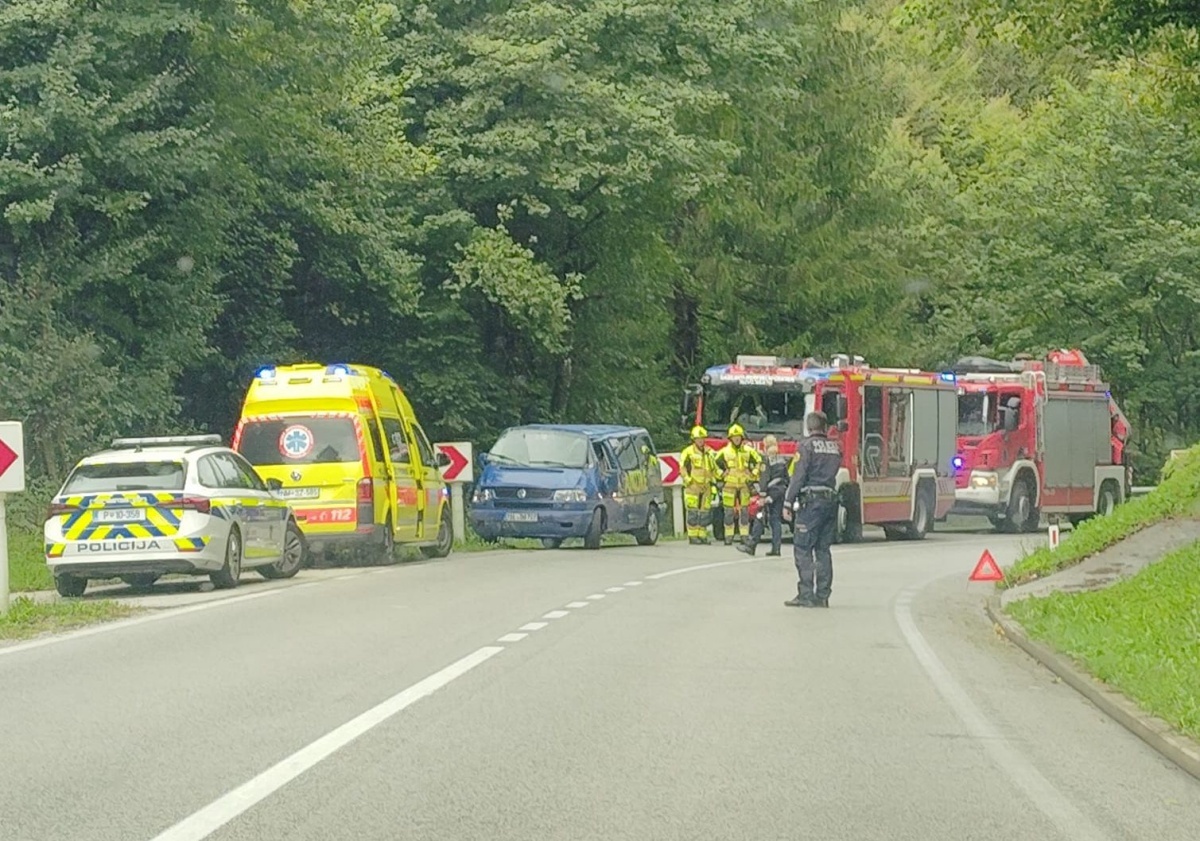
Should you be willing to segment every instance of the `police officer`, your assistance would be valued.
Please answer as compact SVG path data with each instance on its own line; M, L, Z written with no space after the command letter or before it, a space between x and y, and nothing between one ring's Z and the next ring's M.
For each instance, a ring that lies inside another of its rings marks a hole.
M793 607L827 607L832 585L832 557L830 549L835 536L838 506L835 488L842 457L838 442L827 437L827 417L820 411L807 414L805 424L808 435L798 448L796 464L784 498L784 517L794 516L793 538L794 554L799 579L797 596L784 604Z
M739 551L753 556L768 522L771 529L772 547L767 556L781 556L782 526L781 520L785 492L789 481L790 458L780 455L778 441L774 435L766 435L763 440L765 455L759 474L752 486L752 490L759 495L761 503L751 525L747 540L736 547Z

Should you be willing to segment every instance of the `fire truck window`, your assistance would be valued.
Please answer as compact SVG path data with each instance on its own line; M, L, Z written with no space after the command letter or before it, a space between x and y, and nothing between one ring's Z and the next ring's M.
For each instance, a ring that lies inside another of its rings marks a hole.
M911 459L910 444L910 409L912 398L912 391L897 391L893 390L889 394L888 427L887 446L888 452L888 474L894 476L908 476Z
M800 437L803 433L803 420L806 413L806 396L802 390L774 390L752 387L719 387L707 393L704 405L704 424L715 434L723 434L732 423L739 423L750 433L781 433L790 437Z
M957 431L959 435L968 436L980 436L985 435L993 428L990 424L987 414L987 395L981 394L961 394L958 399L958 420Z
M840 421L844 419L839 414L840 403L839 398L841 393L834 391L830 391L822 394L821 411L825 414L830 425L835 426Z
M884 395L882 387L869 385L864 387L864 413L862 435L863 473L870 478L876 478L884 475L885 448L883 418Z

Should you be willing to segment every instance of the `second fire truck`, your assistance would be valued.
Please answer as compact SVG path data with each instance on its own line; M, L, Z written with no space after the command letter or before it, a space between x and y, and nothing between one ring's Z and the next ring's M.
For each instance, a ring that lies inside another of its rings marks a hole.
M708 368L700 382L686 390L681 421L684 431L699 422L715 436L708 441L709 447L722 448L727 441L719 437L734 422L741 424L758 447L767 433L778 437L782 454L791 454L803 436L806 413L820 408L830 420L830 434L842 444L843 462L837 481L840 501L838 539L845 542L861 539L863 524L881 525L889 539L923 539L937 521L945 518L956 500L953 461L956 455L957 395L953 373L932 373L909 369L872 368L861 357L842 354L826 361L781 359L773 356L739 356L735 363Z
M1013 532L1037 531L1042 513L1077 522L1097 513L1106 514L1127 498L1130 483L1123 456L1131 429L1098 369L1077 349L1049 353L1044 360L1023 359L1009 362L977 357L962 359L954 367L959 389L958 453L955 464L958 476L955 513L985 514L998 529Z

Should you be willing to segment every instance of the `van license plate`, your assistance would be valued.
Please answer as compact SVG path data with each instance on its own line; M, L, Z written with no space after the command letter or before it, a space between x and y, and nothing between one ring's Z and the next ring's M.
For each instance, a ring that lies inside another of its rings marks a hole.
M284 499L314 499L319 498L320 492L319 488L282 488L275 491L275 496Z
M504 520L508 522L537 522L539 516L535 513L515 512L509 512L505 514Z
M121 509L109 509L96 511L93 518L96 523L113 523L140 522L144 520L144 509L132 508L123 508Z

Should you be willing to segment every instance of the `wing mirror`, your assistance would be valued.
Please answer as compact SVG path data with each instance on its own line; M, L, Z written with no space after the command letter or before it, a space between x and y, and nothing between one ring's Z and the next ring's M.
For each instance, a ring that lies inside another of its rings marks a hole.
M269 478L265 480L265 484L268 490L272 492L277 492L283 488L282 482L276 478Z

